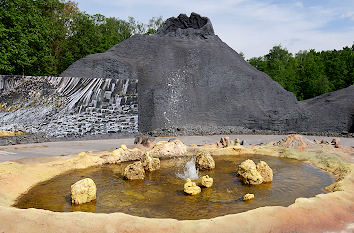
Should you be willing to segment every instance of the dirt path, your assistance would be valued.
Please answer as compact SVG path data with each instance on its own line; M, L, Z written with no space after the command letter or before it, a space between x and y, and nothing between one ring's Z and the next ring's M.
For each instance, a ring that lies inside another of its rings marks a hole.
M73 154L85 151L101 151L106 150L111 151L117 148L122 144L129 146L134 144L134 138L126 138L124 139L110 139L96 140L74 141L67 141L53 142L30 144L25 144L5 146L0 146L0 162L20 159L25 158L29 158L45 156L62 156L70 154ZM221 137L226 135L211 135L209 136L191 136L169 137L158 137L156 141L167 140L174 138L180 139L184 143L189 145L194 144L201 145L207 143L213 143L219 141ZM238 138L241 140L245 140L249 144L257 144L280 140L286 136L284 135L227 135L232 139ZM354 146L354 138L340 138L343 146ZM329 137L309 136L304 136L311 140L315 139L320 140L325 139L330 142L333 139Z

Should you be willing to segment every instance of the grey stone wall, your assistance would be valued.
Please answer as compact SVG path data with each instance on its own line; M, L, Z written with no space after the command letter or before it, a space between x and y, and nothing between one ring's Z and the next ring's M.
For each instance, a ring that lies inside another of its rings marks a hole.
M31 133L43 132L48 135L59 137L74 136L95 135L113 133L119 133L126 134L138 132L138 120L137 79L131 79L89 78L75 77L43 77L21 76L8 76L0 75L0 104L3 106L0 109L0 130L19 130Z

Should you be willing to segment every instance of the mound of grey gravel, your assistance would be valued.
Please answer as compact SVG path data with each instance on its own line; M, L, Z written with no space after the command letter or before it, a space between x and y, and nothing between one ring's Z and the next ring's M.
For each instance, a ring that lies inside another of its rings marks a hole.
M257 70L248 63L214 33L213 26L208 18L192 13L189 17L182 14L175 18L169 18L155 35L136 35L103 53L90 55L76 62L60 75L64 76L107 77L115 79L138 79L139 131L143 133L152 132L157 135L171 134L203 134L243 132L309 132L317 134L326 133L354 133L354 86L309 100L299 102L293 93L288 92L264 73Z

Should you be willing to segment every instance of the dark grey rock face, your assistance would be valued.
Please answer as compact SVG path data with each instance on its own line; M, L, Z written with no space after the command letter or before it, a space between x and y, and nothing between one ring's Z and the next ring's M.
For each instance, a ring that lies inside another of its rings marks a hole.
M305 109L307 111L311 113L311 117L307 121L303 122L301 127L303 131L309 131L322 132L324 131L331 132L354 133L354 85L334 92L329 93L307 100L299 102Z
M165 24L157 31L157 35L166 35L170 36L187 38L191 39L196 38L203 38L205 39L210 36L215 35L212 25L210 21L207 17L202 17L196 13L192 13L189 18L186 14L181 14L176 18L173 17L166 20Z
M136 35L101 54L93 54L74 63L60 75L67 76L106 77L120 79L138 79L139 132L147 132L159 129L167 129L174 131L186 129L190 132L201 132L205 129L215 128L226 129L230 127L236 127L259 130L289 131L298 132L302 131L313 132L332 131L339 132L349 130L350 125L348 121L352 106L349 102L343 102L343 106L338 111L345 109L345 117L330 117L320 114L323 104L327 104L326 100L319 99L303 102L298 102L293 94L287 91L265 74L257 70L245 61L233 50L215 35L209 19L193 13L190 17L182 14L176 18L171 18L153 35ZM335 111L336 104L326 108Z
M138 80L126 79L79 78L73 77L43 77L21 76L0 76L0 110L0 130L22 131L30 134L17 139L26 142L46 140L40 136L38 140L33 135L45 134L51 137L77 137L107 134L127 134L136 133L138 129L138 110L136 90ZM3 143L12 143L11 139Z

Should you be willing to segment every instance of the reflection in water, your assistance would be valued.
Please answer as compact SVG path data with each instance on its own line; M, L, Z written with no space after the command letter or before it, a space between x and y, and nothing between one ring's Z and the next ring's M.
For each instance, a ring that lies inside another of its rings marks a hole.
M188 174L184 166L191 158L182 159L178 158L161 161L161 169L147 174L145 180L124 180L122 176L125 167L128 163L117 165L109 165L98 168L91 168L73 171L56 177L46 182L33 187L28 193L20 198L16 206L20 208L40 208L63 212L74 211L97 212L122 212L138 216L183 219L193 219L210 218L223 215L241 212L263 206L276 205L287 206L291 204L299 197L310 197L324 192L323 188L331 184L333 180L330 175L307 164L294 160L269 157L256 155L252 156L224 156L214 157L217 166L211 171L200 171L195 183L200 184L200 177L208 175L214 178L214 185L210 188L202 188L202 192L198 195L194 196L185 195L183 191L184 179L177 177L176 174ZM273 182L254 186L241 184L235 173L236 165L249 158L257 162L265 160L273 170L274 174ZM70 186L77 181L87 177L93 179L97 187L97 200L83 205L71 205L70 194ZM247 193L255 193L255 199L247 202L242 201L242 196Z

